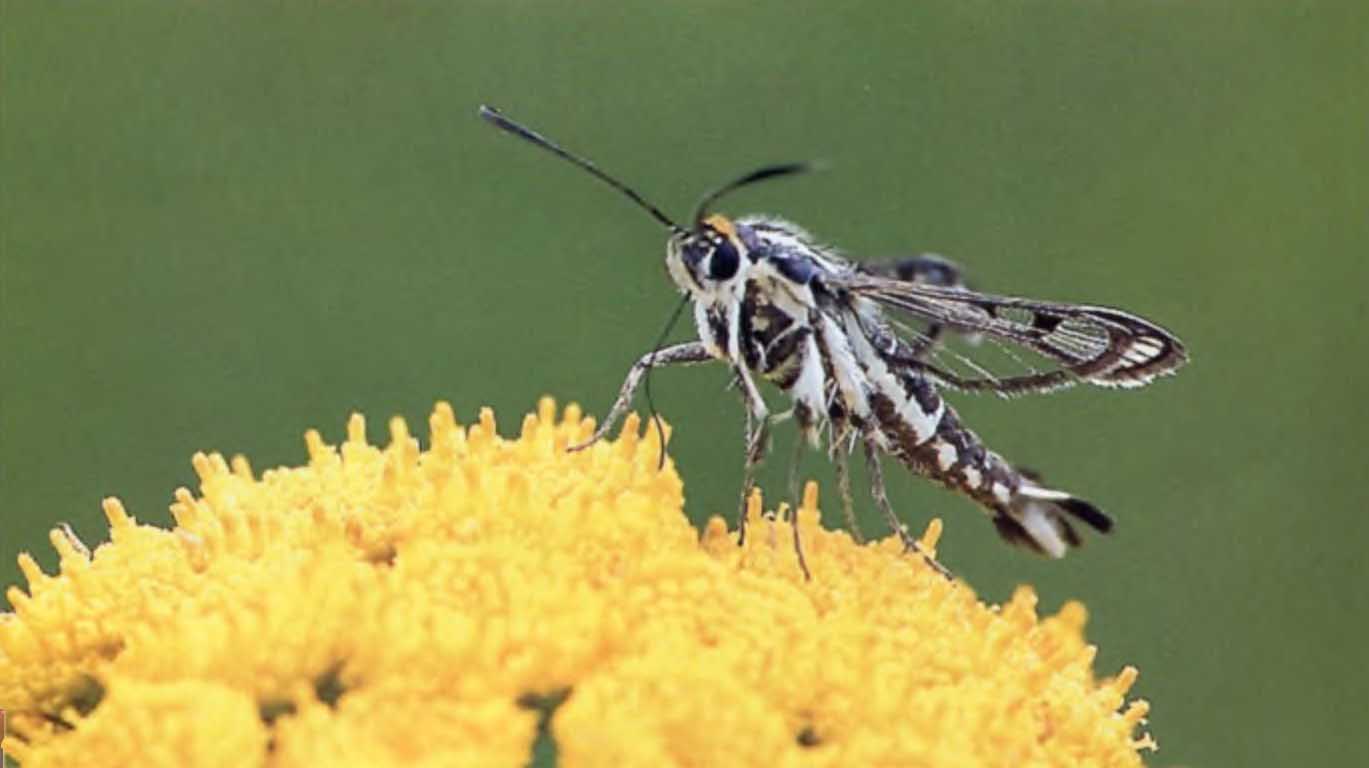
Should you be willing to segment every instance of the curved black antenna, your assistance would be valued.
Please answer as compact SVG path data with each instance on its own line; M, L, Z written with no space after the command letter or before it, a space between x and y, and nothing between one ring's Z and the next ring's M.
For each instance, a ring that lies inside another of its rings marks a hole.
M686 307L692 302L690 293L685 293L673 311L664 328L654 344L648 358L648 362L644 384L644 391L653 422L656 428L660 445L658 471L664 468L666 453L666 442L662 422L655 407L651 391L651 376L657 354L668 335Z
M739 188L750 184L777 177L806 172L815 169L811 163L788 163L762 167L732 181L718 188L704 196L697 206L693 219L696 225L701 222L711 204L726 194Z
M479 116L501 129L547 150L579 167L624 194L644 209L658 221L673 231L681 232L684 230L676 224L658 208L644 199L639 193L601 170L590 161L568 151L532 130L510 119L494 108L482 104L479 109Z

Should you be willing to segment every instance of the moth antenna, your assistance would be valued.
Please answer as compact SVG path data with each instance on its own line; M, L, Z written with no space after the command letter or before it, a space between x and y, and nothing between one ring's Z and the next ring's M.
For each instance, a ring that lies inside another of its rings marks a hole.
M651 379L657 353L684 310L691 302L691 297L687 292L675 307L666 324L653 346L648 361L644 383L644 390L651 417L655 426L660 445L658 471L664 468L666 453L666 442L663 426L654 402L651 389Z
M478 108L480 117L499 128L546 150L579 167L625 195L646 211L660 223L675 232L684 232L682 228L676 224L657 207L648 201L632 188L603 171L587 159L569 151L527 127L509 118L493 107L482 105Z
M694 218L696 224L700 223L707 214L709 206L725 195L739 188L758 182L773 178L807 172L816 169L815 165L810 163L788 163L762 167L746 174L706 194L696 207Z

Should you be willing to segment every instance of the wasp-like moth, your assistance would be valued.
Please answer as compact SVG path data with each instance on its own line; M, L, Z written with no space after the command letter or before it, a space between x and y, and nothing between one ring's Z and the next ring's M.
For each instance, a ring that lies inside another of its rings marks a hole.
M1044 484L1037 475L1009 464L966 426L938 390L989 391L1004 397L1055 390L1081 382L1108 387L1139 387L1182 366L1188 358L1181 340L1155 323L1118 309L990 295L969 290L953 262L930 255L879 265L852 262L790 222L766 216L731 218L708 211L721 196L746 185L807 170L806 164L767 165L704 195L687 227L679 225L635 191L584 159L491 108L481 106L480 115L495 126L558 155L623 193L669 230L664 259L668 273L683 295L680 309L691 303L699 340L651 349L632 366L613 406L583 448L601 439L626 411L645 376L653 367L721 362L727 365L746 406L746 442L739 538L745 538L745 507L756 469L768 450L772 424L792 418L807 443L817 447L824 432L853 536L857 537L847 469L848 456L859 446L866 461L876 504L908 550L921 550L893 510L885 492L880 456L888 453L913 472L967 495L985 509L1003 539L1056 559L1081 542L1075 521L1106 534L1114 521L1092 503ZM946 332L977 342L1013 366L1006 375L944 344ZM772 413L757 384L762 380L779 388L793 405L782 413Z

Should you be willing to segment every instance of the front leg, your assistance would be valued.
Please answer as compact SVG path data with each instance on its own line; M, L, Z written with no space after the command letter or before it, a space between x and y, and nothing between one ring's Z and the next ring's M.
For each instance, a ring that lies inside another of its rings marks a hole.
M630 369L615 401L592 436L584 442L568 447L569 451L580 451L596 443L605 437L627 410L644 376L651 368L669 365L686 365L703 363L714 359L703 343L697 341L678 344L643 355Z

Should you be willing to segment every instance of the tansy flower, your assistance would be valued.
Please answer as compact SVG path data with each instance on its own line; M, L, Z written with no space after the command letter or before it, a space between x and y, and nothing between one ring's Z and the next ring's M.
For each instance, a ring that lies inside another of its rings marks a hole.
M524 420L518 439L501 439L488 409L470 428L459 428L448 405L436 406L425 450L395 418L388 447L368 446L359 415L337 449L309 431L307 465L254 474L244 459L196 455L201 493L175 492L173 530L138 524L114 498L104 503L111 539L92 552L66 527L51 533L62 564L57 575L45 575L27 554L19 558L29 589L8 588L13 613L0 615L0 706L10 714L4 751L28 768L83 765L198 766L519 766L551 742L566 766L1139 765L1138 750L1153 743L1133 734L1148 710L1143 700L1122 706L1137 673L1129 666L1113 679L1095 680L1081 605L1069 602L1055 617L1037 619L1034 593L1024 586L1002 607L986 606L964 582L948 582L892 539L866 546L820 526L817 487L809 484L799 509L763 514L759 494L751 500L751 533L743 549L718 517L699 535L683 515L683 486L669 459L661 469L657 436L631 417L618 439L575 454L565 451L595 426L572 404L560 416L549 398ZM790 518L797 518L812 579L804 580L793 549ZM921 543L933 550L941 527L935 520Z

